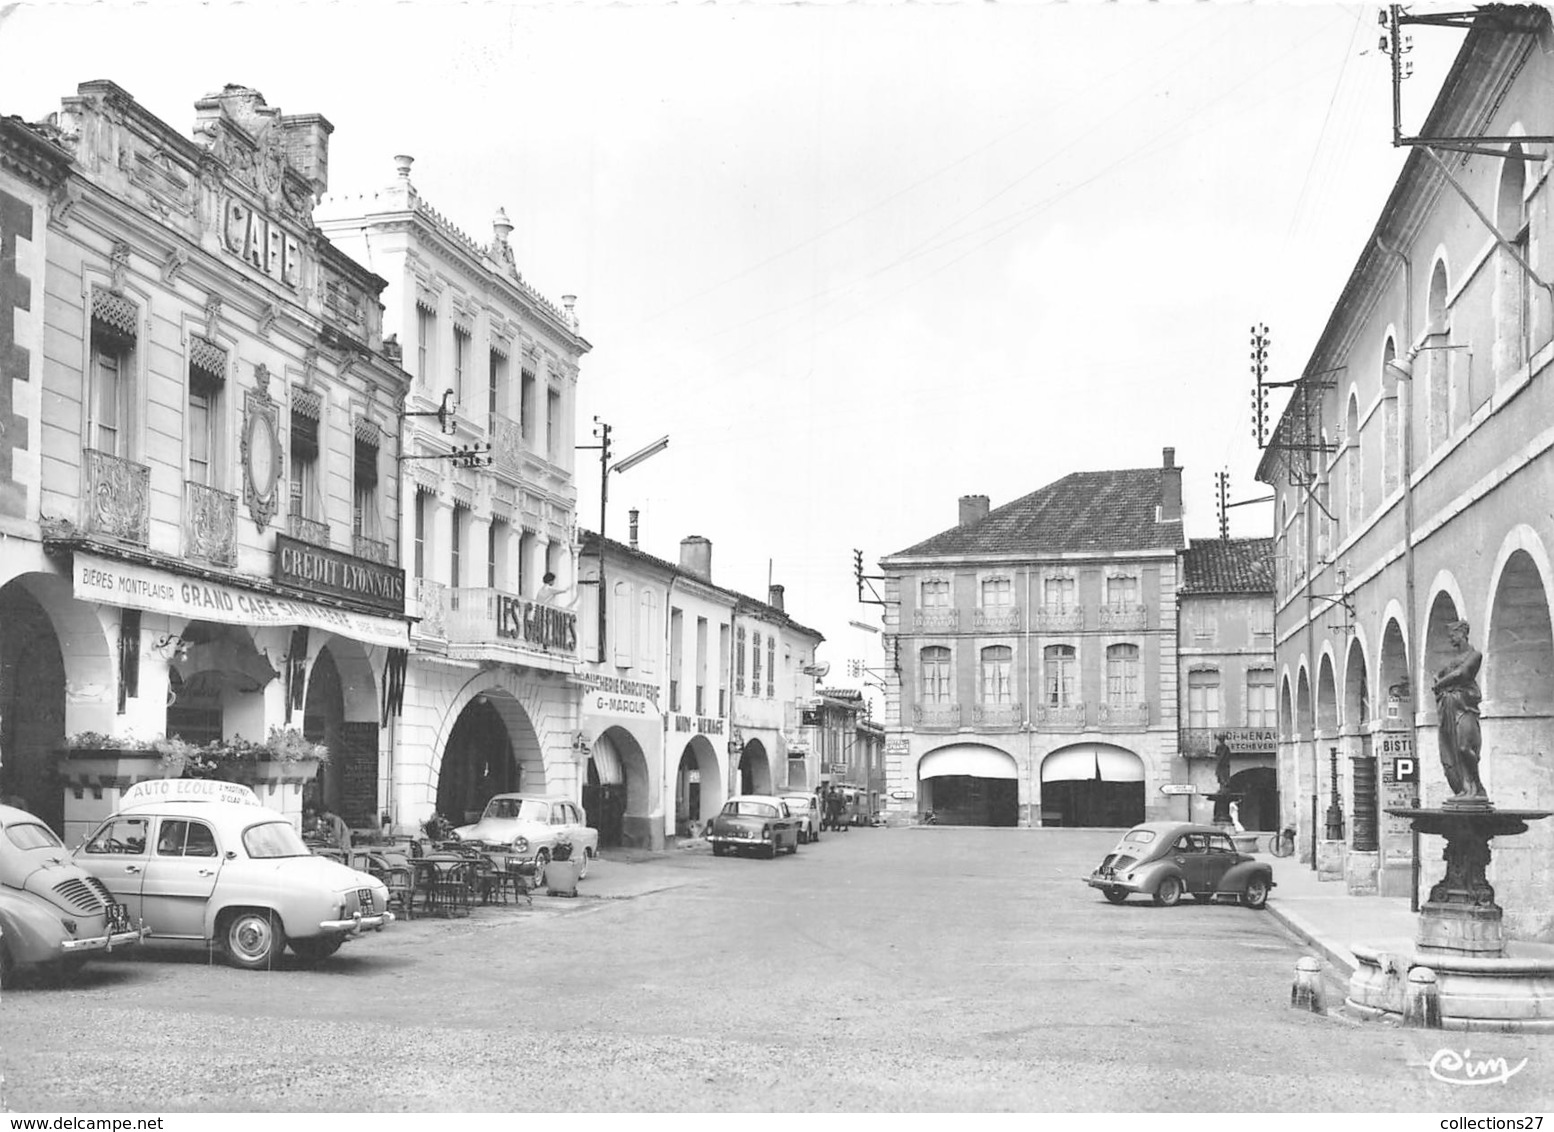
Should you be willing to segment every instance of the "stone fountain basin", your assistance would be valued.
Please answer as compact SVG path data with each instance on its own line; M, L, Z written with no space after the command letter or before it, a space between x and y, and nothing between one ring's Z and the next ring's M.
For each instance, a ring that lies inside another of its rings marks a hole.
M1350 979L1347 1006L1365 1018L1401 1020L1409 972L1416 967L1427 967L1435 973L1443 1029L1457 1030L1554 1032L1554 945L1521 941L1508 941L1504 955L1491 957L1447 955L1419 949L1411 939L1397 939L1371 943L1352 942L1350 949L1358 964Z

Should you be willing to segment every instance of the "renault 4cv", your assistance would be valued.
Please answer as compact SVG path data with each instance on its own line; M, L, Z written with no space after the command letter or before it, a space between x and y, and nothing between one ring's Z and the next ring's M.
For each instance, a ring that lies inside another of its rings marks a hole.
M1234 901L1254 910L1263 908L1274 885L1271 865L1237 851L1229 835L1215 826L1175 822L1151 822L1132 827L1085 881L1113 903L1121 904L1132 894L1150 895L1156 905L1173 906L1188 894L1201 904L1217 900Z

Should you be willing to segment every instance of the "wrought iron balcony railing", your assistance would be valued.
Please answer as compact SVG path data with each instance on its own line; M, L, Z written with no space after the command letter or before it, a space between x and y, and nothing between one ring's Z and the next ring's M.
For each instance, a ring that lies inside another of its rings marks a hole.
M1006 730L1017 729L1023 723L1023 714L1022 705L1017 703L1006 704L976 704L973 708L973 725L977 730Z
M97 450L87 449L83 452L82 473L81 526L88 534L101 535L142 546L149 542L149 467Z
M386 541L374 539L361 535L353 535L353 552L356 557L385 565L395 565L392 545Z
M1150 720L1149 704L1145 702L1127 704L1118 704L1102 703L1098 705L1097 717L1099 726L1104 729L1121 730L1136 730L1148 727Z
M1104 630L1123 631L1143 630L1147 627L1148 617L1148 608L1145 604L1105 604L1098 608L1098 627Z
M327 523L307 518L301 515L293 513L288 516L288 533L293 537L314 546L326 547L330 546L330 528Z
M958 609L950 608L933 608L914 611L914 629L921 632L954 631L959 627Z
M425 578L416 578L416 595L419 618L417 632L422 636L443 639L447 638L448 587L441 583Z
M183 529L185 557L227 567L235 567L237 558L236 536L237 496L194 481L185 481Z
M571 656L576 652L575 639L569 648L554 627L570 617L575 630L575 613L500 590L482 587L459 587L446 589L445 639L451 644L479 645L518 644L555 654ZM550 611L555 615L548 620L540 618L531 621L535 611L531 607ZM503 611L503 601L516 608ZM510 620L516 615L519 621Z
M960 727L961 711L959 704L948 705L914 705L914 715L915 725L922 730L956 730Z
M1035 710L1033 722L1035 727L1040 730L1057 731L1077 731L1085 729L1088 717L1087 705L1081 701L1062 706L1038 706Z
M1033 610L1033 628L1038 632L1052 633L1057 632L1074 632L1083 630L1085 622L1084 606L1049 607L1043 606Z
M996 607L994 608L979 608L974 611L973 620L974 629L978 631L991 632L1019 632L1023 627L1023 611L1016 607Z

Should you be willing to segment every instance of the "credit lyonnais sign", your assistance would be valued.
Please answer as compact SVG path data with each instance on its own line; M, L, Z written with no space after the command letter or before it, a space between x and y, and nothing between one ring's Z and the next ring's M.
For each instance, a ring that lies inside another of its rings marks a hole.
M336 550L302 542L284 534L277 534L274 579L277 583L361 602L394 616L404 611L405 587L405 570L346 555Z
M74 556L74 596L81 600L166 614L176 618L260 627L305 626L331 632L369 644L400 648L409 648L408 625L403 621L317 605L227 585L180 576L146 566L113 561L77 551Z

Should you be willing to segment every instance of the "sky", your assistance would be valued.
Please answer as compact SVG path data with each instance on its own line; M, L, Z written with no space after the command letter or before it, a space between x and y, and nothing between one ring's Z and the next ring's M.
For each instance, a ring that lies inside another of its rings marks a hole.
M1157 466L1168 445L1183 468L1188 537L1217 536L1214 472L1228 471L1233 502L1262 498L1250 415L1249 328L1269 326L1271 381L1298 377L1398 175L1405 152L1391 146L1391 90L1374 4L769 3L200 3L0 3L0 112L38 120L84 80L112 79L170 125L191 131L195 100L229 82L254 86L285 113L319 112L331 121L330 192L358 194L392 182L395 153L414 156L412 179L424 200L482 242L499 207L511 218L519 270L551 300L572 293L590 350L579 378L578 444L596 415L611 424L617 457L668 434L669 449L610 480L607 535L626 541L628 508L639 509L642 550L675 561L686 535L711 539L713 581L759 598L779 582L792 618L825 634L832 685L844 685L847 659L880 664L879 638L848 623L879 624L879 608L856 603L851 551L862 549L866 566L956 524L959 496L984 493L996 508L1075 471ZM1414 27L1413 76L1402 85L1405 134L1422 121L1463 33ZM576 453L579 520L599 526L597 454ZM1232 536L1270 536L1271 508L1262 503L1230 510Z

